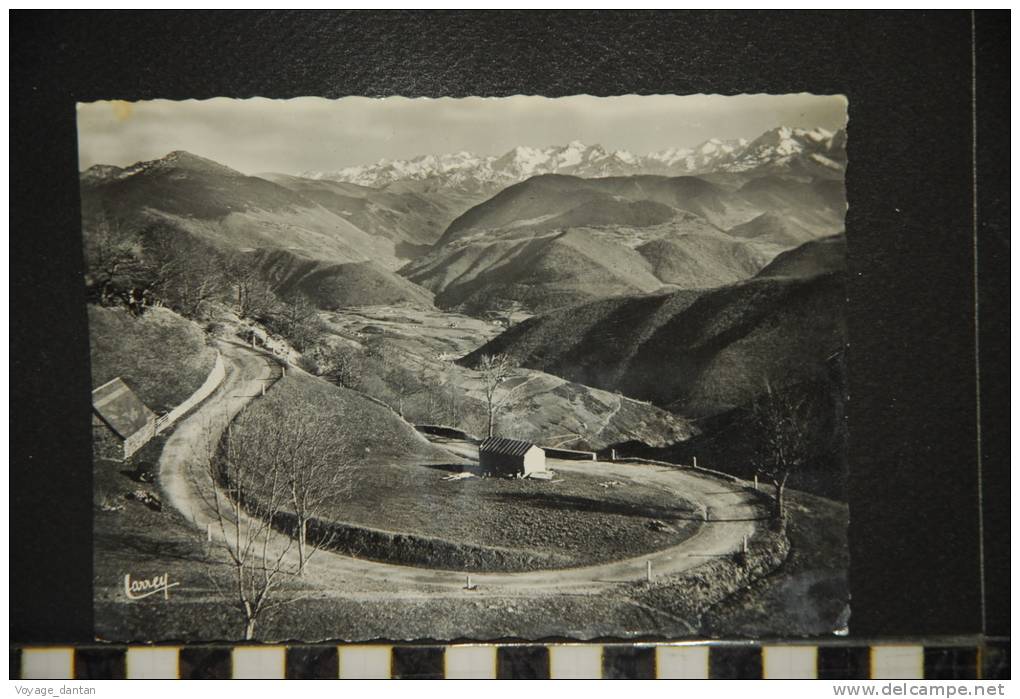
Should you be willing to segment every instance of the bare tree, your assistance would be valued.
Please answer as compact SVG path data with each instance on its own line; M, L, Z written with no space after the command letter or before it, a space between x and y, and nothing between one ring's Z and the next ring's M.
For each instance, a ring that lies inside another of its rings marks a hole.
M218 268L211 264L211 258L203 258L205 261L192 268L182 278L176 292L176 304L184 315L193 318L204 318L208 304L220 294L223 284Z
M249 254L239 253L226 260L223 271L227 284L231 290L237 314L242 318L258 318L269 315L276 309L277 299L269 285L262 278L255 259Z
M308 540L308 524L312 519L323 516L349 494L352 481L352 470L355 463L350 447L351 441L346 429L346 421L341 419L327 429L320 419L317 411L306 403L296 403L274 411L270 418L276 440L287 445L278 464L285 477L289 498L289 507L294 513L298 556L298 575L303 575L309 559L316 551L330 543L329 538L321 535Z
M309 350L322 339L323 331L317 308L303 295L298 295L287 300L278 302L272 312L270 326L286 338L295 347L301 351Z
M396 409L401 418L404 418L406 400L420 391L422 387L413 371L401 365L389 360L385 378L387 387L396 397L397 405Z
M363 381L363 371L364 359L361 352L353 347L339 343L327 344L323 343L317 346L310 357L316 362L316 374L342 387L360 391Z
M455 380L451 376L443 385L440 390L442 391L444 400L444 419L449 425L456 426L460 426L462 415L462 399L460 394L462 389Z
M483 355L477 368L482 380L487 412L487 436L492 437L499 412L509 406L515 392L501 389L501 385L512 376L514 368L508 355L502 354L496 355Z
M791 390L779 391L767 380L763 392L752 405L752 420L754 440L754 465L758 473L769 480L775 486L775 517L785 519L785 490L789 477L807 464L809 458L810 444L806 400Z
M441 421L442 383L440 376L430 372L426 365L422 365L418 375L418 383L424 396L424 403L421 407L421 416L425 422L436 423Z
M94 223L86 227L84 234L84 241L86 264L86 283L89 288L98 290L99 302L103 305L111 305L117 299L126 293L130 293L134 278L139 270L141 250L140 241L136 233L117 220L101 215Z
M248 433L244 439L228 436L219 452L211 443L210 456L206 461L207 473L193 475L203 487L206 501L213 515L213 526L220 532L222 548L227 552L232 572L230 588L219 590L231 599L243 618L243 636L246 641L254 638L258 621L266 611L285 602L273 598L288 575L296 572L287 560L295 540L275 533L272 525L283 511L287 495L286 483L281 469L262 470L259 465L266 456L279 451L281 446L270 441L267 435L257 429L247 429L252 421L251 414L242 412L231 429Z
M282 403L259 402L242 412L232 423L218 450L212 445L206 471L196 479L214 516L213 526L219 531L232 568L231 586L220 590L234 601L244 620L244 639L253 639L259 618L269 609L295 600L279 596L281 585L292 575L303 575L314 552L329 544L329 537L319 532L309 537L309 524L313 519L324 518L349 494L354 458L344 420L323 421L313 405L298 401Z
M144 275L147 288L157 299L187 317L200 318L208 302L220 294L224 287L221 256L208 246L200 243L188 234L162 227L152 227L144 234Z

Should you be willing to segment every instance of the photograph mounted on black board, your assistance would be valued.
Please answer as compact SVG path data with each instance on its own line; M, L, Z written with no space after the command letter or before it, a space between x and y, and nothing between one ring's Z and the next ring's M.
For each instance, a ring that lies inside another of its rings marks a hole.
M848 627L845 383L845 97L798 95L339 99L96 102L78 105L79 162L93 394L95 636L112 641L297 640L832 636Z

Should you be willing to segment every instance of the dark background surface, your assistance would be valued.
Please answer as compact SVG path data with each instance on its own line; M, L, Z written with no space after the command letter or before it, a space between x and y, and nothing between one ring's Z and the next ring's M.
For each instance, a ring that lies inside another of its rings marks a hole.
M90 388L80 245L75 102L108 99L386 95L424 96L788 92L842 93L848 96L849 383L852 636L1009 635L1009 169L1009 14L929 13L385 13L10 13L11 322L10 597L12 642L84 642L92 640ZM975 263L974 104L977 117L978 256ZM975 361L975 268L979 271L980 364ZM981 472L979 465L976 375L981 368ZM980 506L984 511L984 606L982 600ZM973 102L973 56L977 56L977 100Z

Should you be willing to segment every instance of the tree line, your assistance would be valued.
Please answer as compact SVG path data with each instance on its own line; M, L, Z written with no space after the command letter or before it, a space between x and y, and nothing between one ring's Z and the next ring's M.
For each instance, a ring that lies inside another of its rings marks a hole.
M252 320L283 336L298 350L311 349L323 337L315 306L303 294L282 298L266 279L259 264L259 256L252 252L232 252L219 249L166 224L154 223L138 228L107 216L98 216L84 231L87 301L105 306L120 306L139 316L152 306L167 307L185 317L197 321L207 320L213 304L218 301L231 308L240 319Z

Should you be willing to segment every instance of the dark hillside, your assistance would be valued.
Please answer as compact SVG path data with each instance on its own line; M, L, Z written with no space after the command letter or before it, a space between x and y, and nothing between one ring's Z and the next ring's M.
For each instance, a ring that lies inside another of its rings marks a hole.
M808 242L797 248L782 253L758 273L758 277L806 277L833 272L843 272L846 268L846 236L841 234Z
M466 365L473 366L483 354L507 353L519 365L554 373L591 386L616 387L632 356L641 344L655 333L660 326L692 303L702 293L698 290L637 296L623 296L578 305L531 318L509 329L463 359Z
M758 392L765 377L775 381L806 380L822 371L826 358L842 348L845 334L842 310L844 296L842 275L831 274L809 279L760 279L702 292L694 291L629 299L599 301L531 319L507 331L464 359L467 364L475 363L482 354L506 352L523 366L540 369L578 382L644 399L685 415L711 415L744 404Z
M846 326L841 310L845 295L842 275L828 275L809 280L755 280L705 293L686 310L669 321L638 350L621 380L621 391L646 399L686 415L706 415L744 404L759 392L764 378L782 382L810 377L819 371L826 358L843 347Z
M636 248L639 253L648 260L653 274L664 283L686 289L709 288L732 283L746 279L758 272L769 259L769 255L758 248L722 234L688 234L655 239Z
M791 476L790 487L839 500L846 500L846 428L845 423L842 354L830 358L823 371L810 380L781 388L786 392L792 392L805 402L810 420L804 427L811 440L811 460L807 467ZM741 407L695 422L699 431L686 441L663 447L653 447L635 442L614 445L618 455L631 456L689 464L696 458L699 466L721 471L749 480L755 476L754 459L755 446L747 435L752 434L751 417L746 408Z

